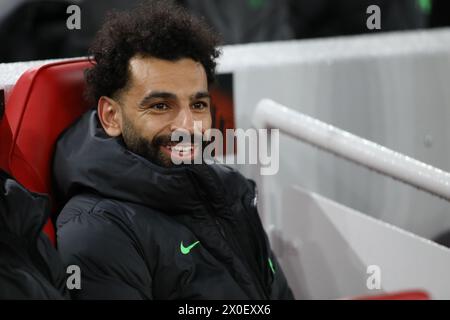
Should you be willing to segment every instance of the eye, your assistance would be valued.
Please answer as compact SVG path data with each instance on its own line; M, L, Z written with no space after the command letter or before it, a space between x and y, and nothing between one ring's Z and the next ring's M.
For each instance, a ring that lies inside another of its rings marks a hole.
M192 105L192 108L196 110L202 110L208 108L208 104L204 102L200 101L201 102L197 102Z
M158 103L151 106L152 111L153 110L158 111L165 111L169 109L169 106L167 104L163 103Z

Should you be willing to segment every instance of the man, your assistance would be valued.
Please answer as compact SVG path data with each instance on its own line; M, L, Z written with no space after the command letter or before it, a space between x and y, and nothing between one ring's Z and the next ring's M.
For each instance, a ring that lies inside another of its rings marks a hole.
M82 275L81 290L72 291L74 299L290 299L292 295L282 271L271 250L256 209L255 184L228 167L215 164L174 165L174 158L192 159L201 153L198 145L188 144L176 147L171 135L179 131L195 135L194 122L201 124L203 131L211 127L209 87L214 79L215 60L219 55L217 37L205 26L182 9L167 2L152 2L127 13L117 13L108 17L92 46L91 52L96 63L86 74L88 92L97 102L97 109L88 112L60 138L56 148L54 167L55 186L61 198L68 201L57 219L59 250L66 263L80 266Z

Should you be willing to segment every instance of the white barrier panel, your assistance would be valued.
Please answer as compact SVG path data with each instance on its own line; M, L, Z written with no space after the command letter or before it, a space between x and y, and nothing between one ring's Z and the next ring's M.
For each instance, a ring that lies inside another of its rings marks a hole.
M258 104L253 116L253 123L258 129L276 128L284 133L344 158L362 165L383 174L419 188L450 201L450 173L443 171L367 140L293 110L268 99L263 99Z
M450 299L450 278L448 274L450 267L450 250L425 239L346 207L316 194L306 191L297 185L282 190L283 198L282 216L280 223L271 233L272 244L279 258L297 299L336 299L364 295L375 295L385 292L392 292L410 289L418 289L427 291L433 299ZM380 289L375 288L373 278L375 269L379 270Z
M428 31L406 32L267 44L257 44L225 49L220 71L233 71L236 125L245 129L251 127L251 118L255 107L261 98L267 97L305 114L450 173L450 89L450 29ZM240 170L261 184L261 211L265 222L277 224L278 217L282 212L282 195L280 191L291 185L300 183L307 189L350 207L429 239L433 238L442 232L450 230L450 204L446 201L324 152L286 136L280 135L280 170L276 176L262 179L258 168L243 166Z

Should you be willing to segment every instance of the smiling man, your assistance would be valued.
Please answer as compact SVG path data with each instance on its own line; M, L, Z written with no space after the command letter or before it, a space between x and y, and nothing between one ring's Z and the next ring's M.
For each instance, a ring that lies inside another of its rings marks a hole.
M102 125L109 136L122 136L127 147L131 150L158 165L169 167L173 165L173 160L188 161L201 155L201 145L194 146L194 129L200 133L201 128L194 128L194 123L201 123L203 128L207 129L211 127L210 98L208 91L208 78L202 64L190 58L182 57L174 61L160 59L140 53L130 59L129 64L132 85L127 93L116 101L105 96L100 96L98 108ZM179 143L172 141L171 136L173 132L187 135L191 143ZM125 108L121 106L136 106L133 108Z
M66 264L79 265L82 274L81 289L72 291L73 297L80 299L292 299L292 293L272 251L257 212L255 184L227 166L212 164L175 165L173 160L190 160L202 156L203 145L185 142L180 145L172 141L173 134L181 132L192 138L211 127L209 88L214 79L215 61L219 54L217 37L204 24L173 4L161 1L149 3L130 12L117 13L108 17L90 49L95 63L86 74L89 95L98 107L89 111L64 133L58 142L54 159L54 180L57 193L65 205L57 220L58 248Z

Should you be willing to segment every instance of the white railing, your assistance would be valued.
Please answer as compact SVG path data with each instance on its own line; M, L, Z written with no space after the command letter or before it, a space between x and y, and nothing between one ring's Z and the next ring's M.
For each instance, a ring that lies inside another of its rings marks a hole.
M277 128L282 132L298 139L381 173L450 201L450 173L444 171L387 148L315 119L268 99L264 99L259 102L253 115L253 125L257 128Z

